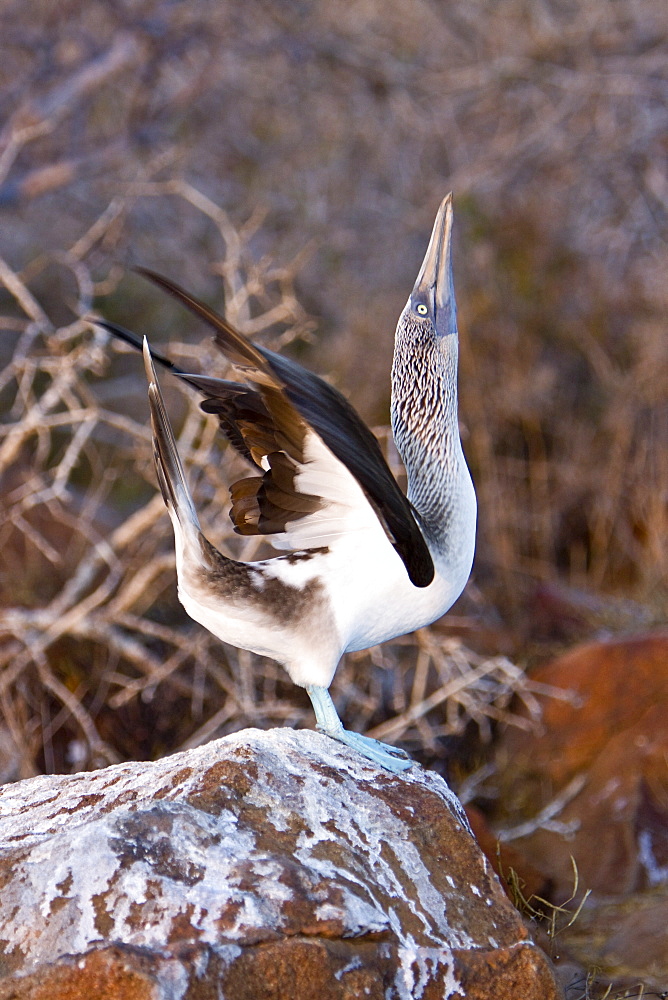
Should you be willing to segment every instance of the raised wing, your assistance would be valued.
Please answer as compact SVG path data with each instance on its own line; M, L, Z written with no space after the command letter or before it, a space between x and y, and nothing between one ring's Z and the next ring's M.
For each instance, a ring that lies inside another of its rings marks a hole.
M140 268L140 272L170 293L214 329L217 346L238 371L244 372L248 385L184 372L155 351L153 357L203 394L202 410L218 415L221 429L236 449L256 467L258 474L231 485L232 508L230 514L237 532L244 534L272 534L278 547L326 544L328 534L338 531L336 507L359 504L346 480L349 473L358 484L403 561L413 585L427 587L434 577L434 564L411 505L401 491L384 458L376 438L338 390L291 360L252 344L212 310L164 277ZM100 324L140 348L142 342L131 333L110 323ZM346 530L350 529L350 519L346 518Z

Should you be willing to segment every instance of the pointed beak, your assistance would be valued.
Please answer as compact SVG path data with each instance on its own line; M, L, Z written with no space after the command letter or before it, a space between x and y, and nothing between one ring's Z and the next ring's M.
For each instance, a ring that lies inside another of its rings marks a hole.
M452 203L452 193L444 198L439 208L434 224L428 248L414 288L413 295L422 295L432 303L436 331L439 337L457 333L456 318L456 308L453 283L451 241L453 216Z

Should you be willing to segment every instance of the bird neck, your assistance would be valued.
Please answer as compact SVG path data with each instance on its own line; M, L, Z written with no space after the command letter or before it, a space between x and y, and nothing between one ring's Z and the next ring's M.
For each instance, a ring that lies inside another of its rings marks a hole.
M396 337L392 373L392 393L391 416L394 440L406 468L408 480L407 496L419 515L427 539L436 543L450 532L458 507L456 500L461 488L461 476L468 475L462 451L458 426L457 385L458 344L456 334L437 338L428 325L406 324L400 322Z

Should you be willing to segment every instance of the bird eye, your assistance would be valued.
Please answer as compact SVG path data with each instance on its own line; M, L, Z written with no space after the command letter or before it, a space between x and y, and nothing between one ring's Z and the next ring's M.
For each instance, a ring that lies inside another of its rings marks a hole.
M426 316L428 312L427 306L423 303L419 303L416 307L416 312L421 316Z

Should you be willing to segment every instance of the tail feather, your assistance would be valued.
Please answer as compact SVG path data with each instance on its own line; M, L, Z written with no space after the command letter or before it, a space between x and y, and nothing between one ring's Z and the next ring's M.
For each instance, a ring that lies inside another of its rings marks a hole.
M174 435L167 413L155 370L148 341L144 337L143 344L143 353L146 372L149 385L148 392L153 432L154 456L158 479L164 501L169 511L175 515L184 531L201 530L191 494L187 484L183 467L178 452Z

